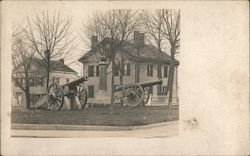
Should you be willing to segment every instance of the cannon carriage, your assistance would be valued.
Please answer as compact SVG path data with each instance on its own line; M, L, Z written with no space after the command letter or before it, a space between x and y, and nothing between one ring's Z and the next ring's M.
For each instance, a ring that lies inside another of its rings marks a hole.
M132 84L120 85L116 87L115 92L115 99L121 99L124 105L125 104L127 106L132 106L145 105L148 101L150 97L149 89L147 89L151 86L159 84L162 84L162 80L155 80L157 81L152 81L136 83Z
M85 106L87 102L87 92L84 86L84 82L88 80L88 77L83 77L78 79L60 86L59 84L54 83L49 86L49 88L48 92L44 98L39 101L35 104L35 108L39 108L57 111L61 109L64 103L67 103L71 105L70 107L72 108L72 105L76 105L79 110L83 109ZM114 98L116 100L120 99L125 106L132 106L145 105L148 101L150 97L150 94L148 88L153 85L162 84L162 80L155 80L157 81L139 82L141 83L127 84L116 86Z
M83 109L87 102L87 92L83 84L84 84L84 82L88 80L88 77L86 76L81 78L80 78L73 81L65 84L61 86L60 85L56 83L52 83L49 87L48 91L45 97L39 101L35 104L35 108L39 108L44 109L53 110L57 111L61 109L64 103L65 103L69 104L71 108L76 105L79 110Z

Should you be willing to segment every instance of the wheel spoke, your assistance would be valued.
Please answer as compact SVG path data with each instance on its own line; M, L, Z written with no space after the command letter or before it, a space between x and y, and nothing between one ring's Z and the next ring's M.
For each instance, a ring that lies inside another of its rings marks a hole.
M59 107L61 105L60 101L57 100L56 102L58 105Z
M57 100L62 101L62 98L61 97L57 97Z

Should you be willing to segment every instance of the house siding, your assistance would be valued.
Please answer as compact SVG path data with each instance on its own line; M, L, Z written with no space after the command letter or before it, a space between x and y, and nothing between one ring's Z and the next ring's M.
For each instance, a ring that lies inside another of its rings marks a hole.
M25 94L23 90L20 87L16 86L14 82L12 82L12 106L17 107L25 107L26 100L25 99ZM50 84L53 83L53 78L59 78L59 85L63 85L63 84L67 83L67 78L69 81L70 82L78 78L80 76L78 76L74 73L69 73L71 72L66 73L57 71L59 72L51 72L50 75ZM43 75L35 75L34 78L39 77L43 77L43 86L31 86L30 88L30 92L31 96L37 96L38 98L34 100L36 101L31 101L31 106L35 104L40 98L46 94L46 77Z
M96 76L96 66L100 65L97 63L84 63L83 66L83 71L84 75L88 75L88 66L91 65L95 66L94 69L94 75L93 77L89 77L89 80L85 82L86 89L89 86L94 86L94 98L89 98L88 102L95 103L95 98L98 91L99 80L99 76ZM140 63L140 68L139 81L141 82L150 81L154 81L158 80L157 73L157 66L156 64L151 64L152 66L153 65L153 76L148 76L147 73L147 66L150 64L145 63ZM123 84L128 84L135 83L135 63L125 59L124 64L130 63L130 75L128 76L123 76ZM154 104L158 105L162 105L167 104L168 97L164 95L157 95L157 85L153 85L153 92L152 99ZM176 86L177 79L176 75L178 66L175 66L174 82L173 87L173 104L178 104L177 91ZM107 91L111 93L111 66L110 64L107 69L107 74L108 72L107 79ZM164 70L164 65L162 65L161 70L163 78L162 79L163 83L162 86L167 86L168 77L165 78L163 74ZM120 78L119 76L115 76L114 83L116 85L120 85ZM90 60L97 62L94 58L90 58ZM161 100L159 102L158 98L159 99Z

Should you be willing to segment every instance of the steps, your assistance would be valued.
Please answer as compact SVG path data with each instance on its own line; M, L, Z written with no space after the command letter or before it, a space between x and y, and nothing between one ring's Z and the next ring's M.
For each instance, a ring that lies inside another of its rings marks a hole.
M168 104L168 97L166 96L155 96L157 97L152 97L151 102L151 106L163 106ZM175 97L173 97L172 100L172 104L174 105L178 104L178 99Z

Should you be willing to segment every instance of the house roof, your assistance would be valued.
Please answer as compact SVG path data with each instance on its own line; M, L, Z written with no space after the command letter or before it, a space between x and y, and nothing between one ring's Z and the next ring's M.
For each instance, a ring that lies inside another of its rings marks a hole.
M125 50L127 53L129 59L136 62L144 62L159 63L159 61L163 64L170 64L171 60L171 58L169 55L162 51L159 53L158 49L154 46L145 44L145 45L138 49L134 47L136 47L137 46L133 44L129 44L131 45L126 46ZM179 65L179 61L175 59L174 62L175 65Z
M170 64L171 60L171 57L167 54L165 52L161 52L159 56L159 54L158 50L155 46L146 44L143 46L139 48L137 48L136 44L128 42L125 42L125 47L124 45L123 49L128 57L129 60L136 62L144 62L159 63L159 61L160 59L161 61L160 63L165 64ZM87 63L89 58L93 55L96 54L97 50L90 50L82 56L79 60L79 61L83 63ZM179 65L179 61L175 59L174 63L175 65ZM137 55L138 54L140 55Z
M69 72L78 74L77 73L77 72L72 69L66 65L64 64L65 63L59 60L51 60L50 62L52 71L58 71ZM39 67L45 68L46 66L46 62L44 60L37 58L35 58L34 61L38 66L39 64Z

